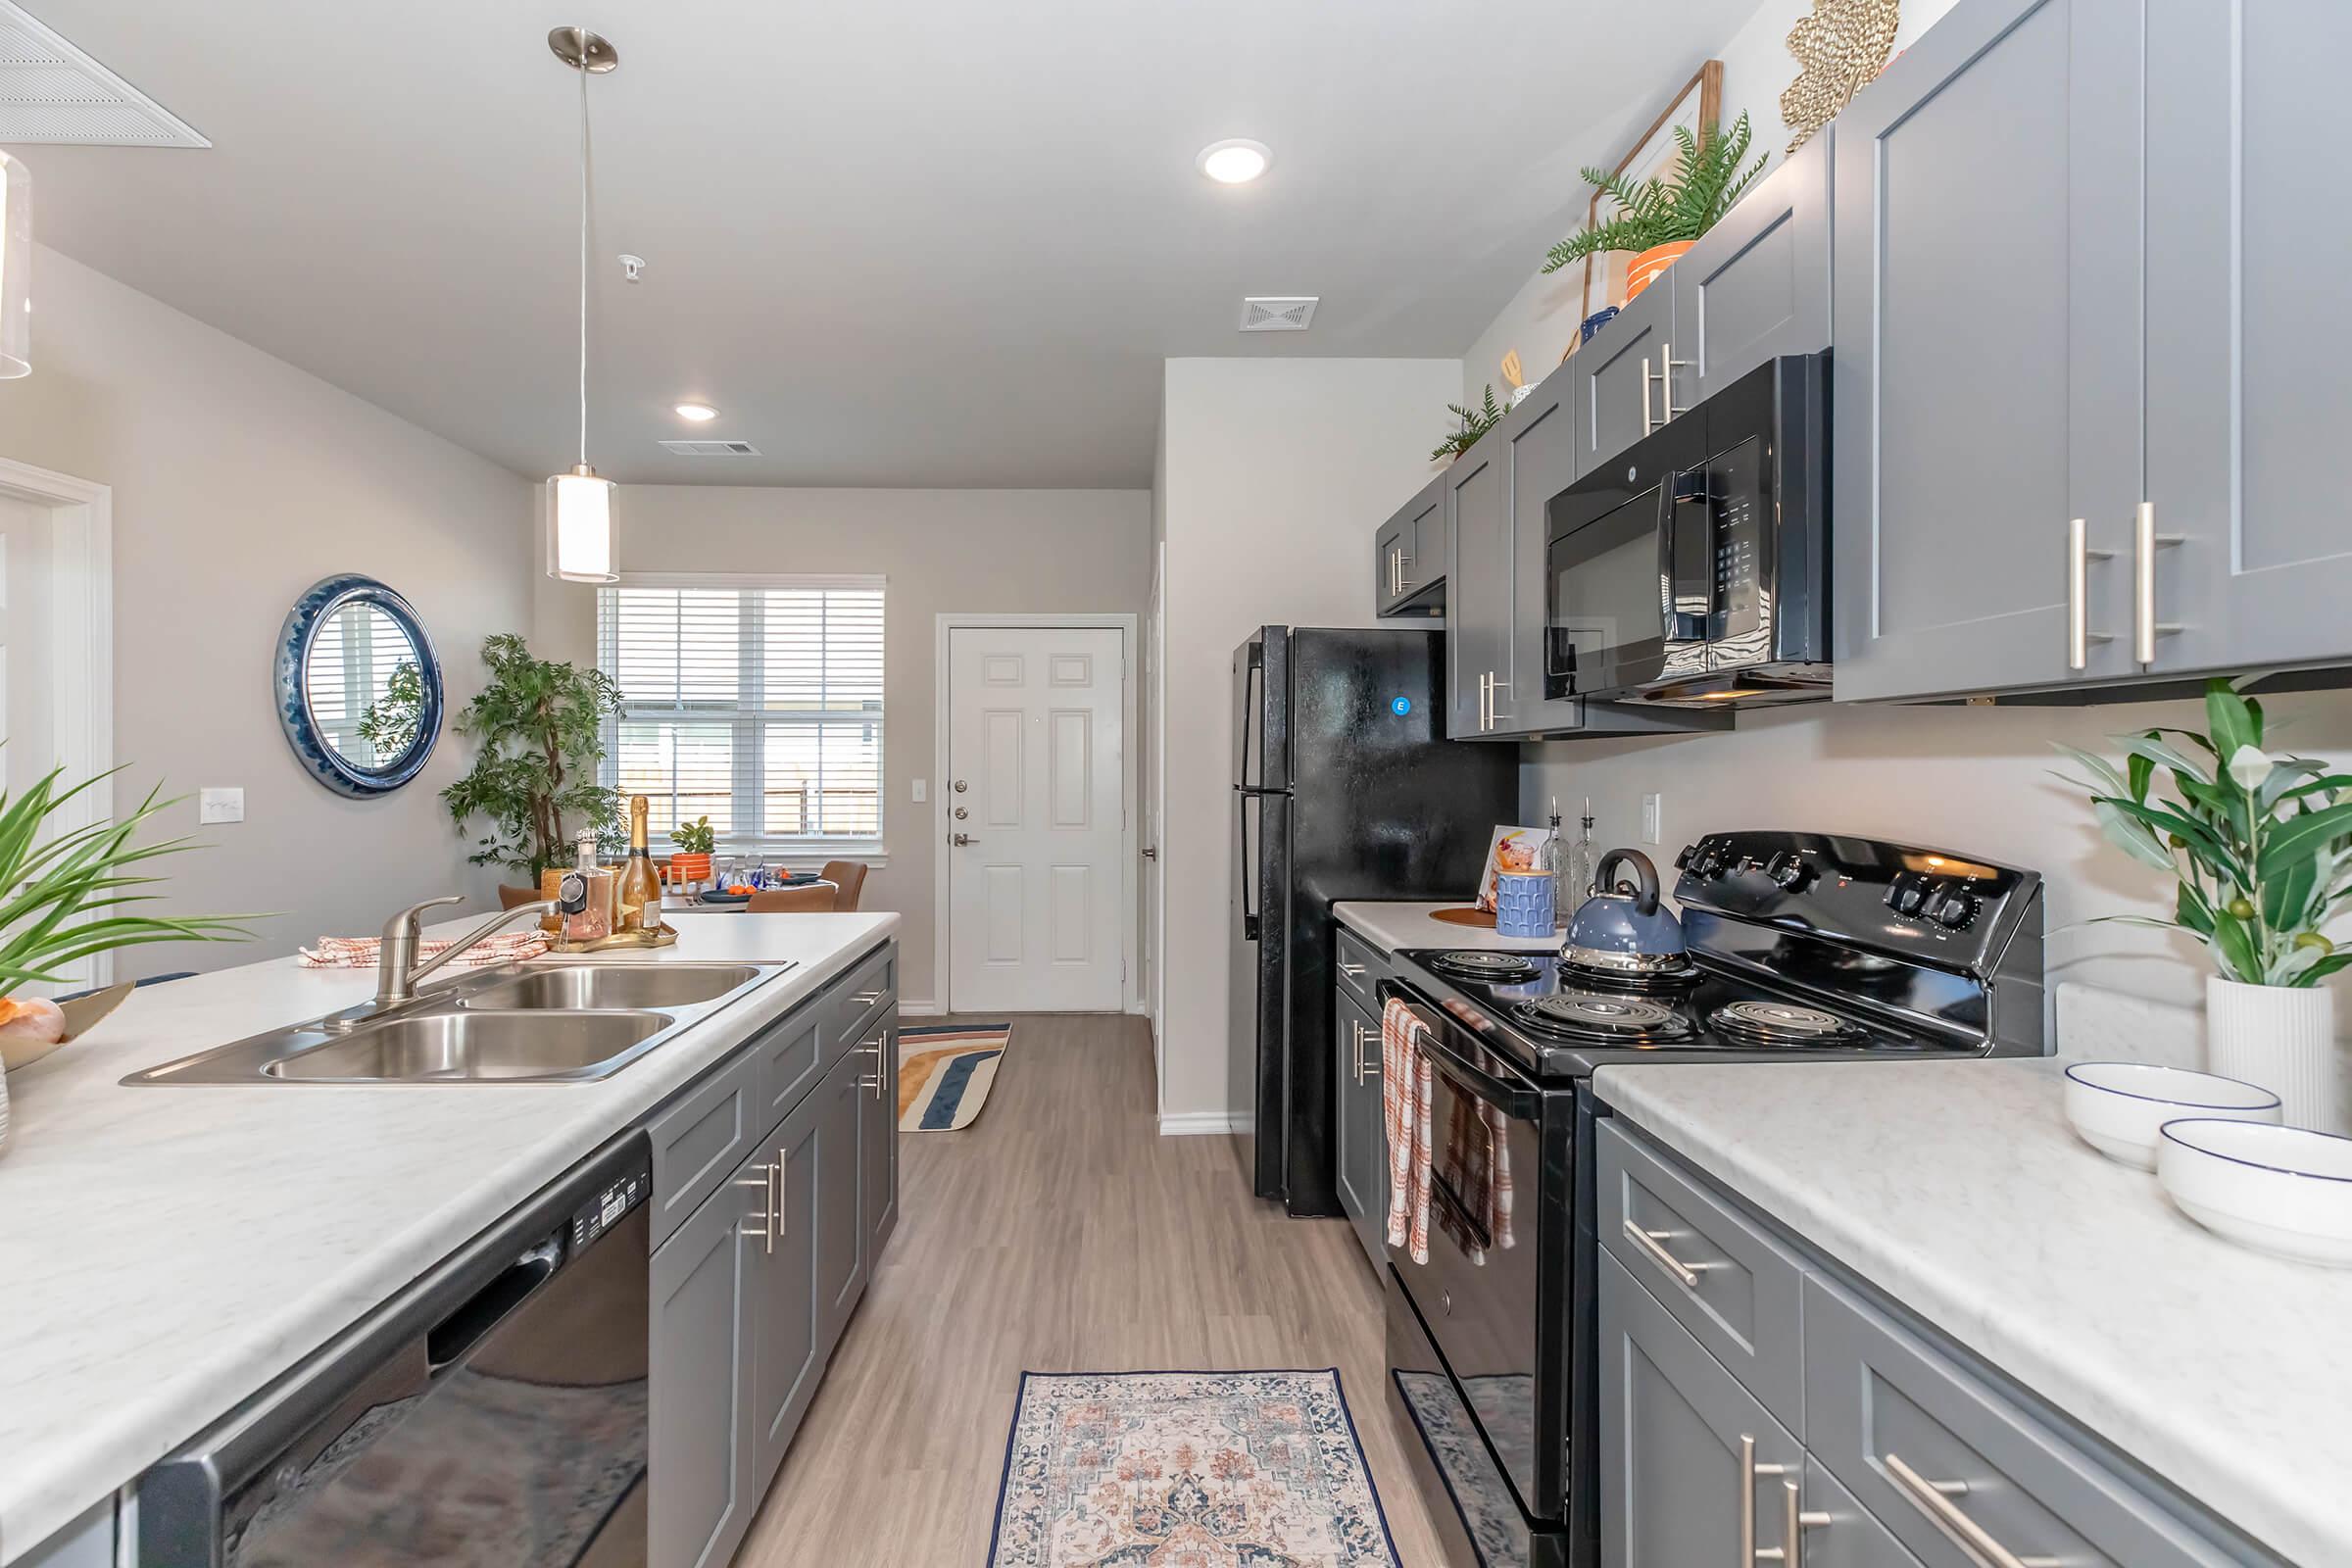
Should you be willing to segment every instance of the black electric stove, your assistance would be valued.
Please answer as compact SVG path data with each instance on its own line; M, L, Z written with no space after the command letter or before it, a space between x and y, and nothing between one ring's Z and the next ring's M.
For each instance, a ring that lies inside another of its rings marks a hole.
M1905 1060L2042 1053L2042 889L2035 873L1918 847L1829 835L1748 832L1708 836L1681 853L1676 890L1689 965L1639 979L1587 971L1552 954L1421 949L1400 953L1379 995L1418 1018L1432 1079L1433 1181L1427 1262L1391 1248L1388 1288L1391 1403L1434 1516L1457 1562L1488 1568L1591 1568L1598 1562L1592 1123L1606 1112L1592 1094L1592 1073L1612 1063L1794 1059Z

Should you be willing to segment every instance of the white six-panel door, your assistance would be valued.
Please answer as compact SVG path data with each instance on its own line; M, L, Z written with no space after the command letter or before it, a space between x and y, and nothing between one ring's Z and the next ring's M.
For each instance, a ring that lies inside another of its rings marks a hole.
M950 1001L956 1011L1117 1011L1124 1005L1126 935L1129 929L1124 858L1125 636L1118 628L958 627L949 631L950 754L946 770L950 843Z

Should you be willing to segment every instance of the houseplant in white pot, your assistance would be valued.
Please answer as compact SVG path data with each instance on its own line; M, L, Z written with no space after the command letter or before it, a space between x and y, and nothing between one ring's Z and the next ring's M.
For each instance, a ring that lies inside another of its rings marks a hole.
M2321 982L2352 962L2352 951L2340 952L2322 928L2352 906L2352 778L2316 760L2266 752L2262 707L2218 679L2207 688L2207 732L2160 728L2115 738L2126 754L2123 770L2078 748L2061 747L2083 768L2100 825L2108 838L2130 856L2174 877L2178 889L2172 917L2111 916L2107 919L2185 931L2211 953L2215 970L2207 979L2208 1066L2215 1072L2260 1085L2279 1094L2289 1125L2337 1131L2336 1067L2331 992Z

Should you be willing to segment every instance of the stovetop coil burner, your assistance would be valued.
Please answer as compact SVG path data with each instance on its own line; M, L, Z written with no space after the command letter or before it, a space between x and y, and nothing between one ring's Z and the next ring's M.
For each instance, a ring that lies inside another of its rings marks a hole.
M1744 1044L1800 1046L1843 1045L1863 1038L1864 1032L1852 1022L1823 1009L1784 1002L1748 999L1726 1004L1710 1014L1709 1023L1718 1034Z
M1693 1032L1688 1019L1669 1006L1637 997L1564 993L1515 1003L1510 1009L1519 1020L1539 1032L1560 1038L1615 1043L1648 1043L1685 1039Z
M1441 972L1456 978L1493 982L1511 982L1533 978L1538 972L1537 965L1523 955L1506 951L1463 950L1432 955L1426 961Z
M1634 995L1672 995L1692 989L1702 976L1696 964L1687 959L1671 966L1642 970L1605 967L1588 964L1563 956L1558 960L1557 968L1564 981L1570 981L1591 991Z

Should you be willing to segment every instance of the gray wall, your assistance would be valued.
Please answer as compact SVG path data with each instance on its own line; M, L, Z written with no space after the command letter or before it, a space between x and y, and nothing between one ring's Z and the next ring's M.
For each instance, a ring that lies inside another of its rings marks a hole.
M435 794L464 770L464 745L447 734L418 781L388 798L363 804L331 794L299 766L281 736L270 694L274 641L288 605L316 579L342 570L377 575L410 598L425 620L449 668L453 710L478 688L476 648L484 635L528 624L531 486L522 478L44 248L36 259L35 373L0 384L0 455L114 487L115 760L128 766L116 791L119 806L161 778L172 794L217 784L245 787L246 822L203 830L208 849L168 863L170 908L184 913L276 910L253 947L140 947L118 956L120 976L220 966L286 953L322 933L372 934L394 906L454 890L487 900L492 878L472 870ZM193 799L171 812L169 831L196 832Z
M1145 491L797 489L709 486L635 486L620 492L621 571L882 574L888 578L885 640L885 840L889 862L868 875L863 906L902 913L903 996L925 1006L937 997L934 969L936 747L935 615L942 612L1143 613L1150 584L1150 497ZM594 589L538 577L531 644L544 657L594 662ZM932 804L913 805L909 786L917 778L934 782Z

